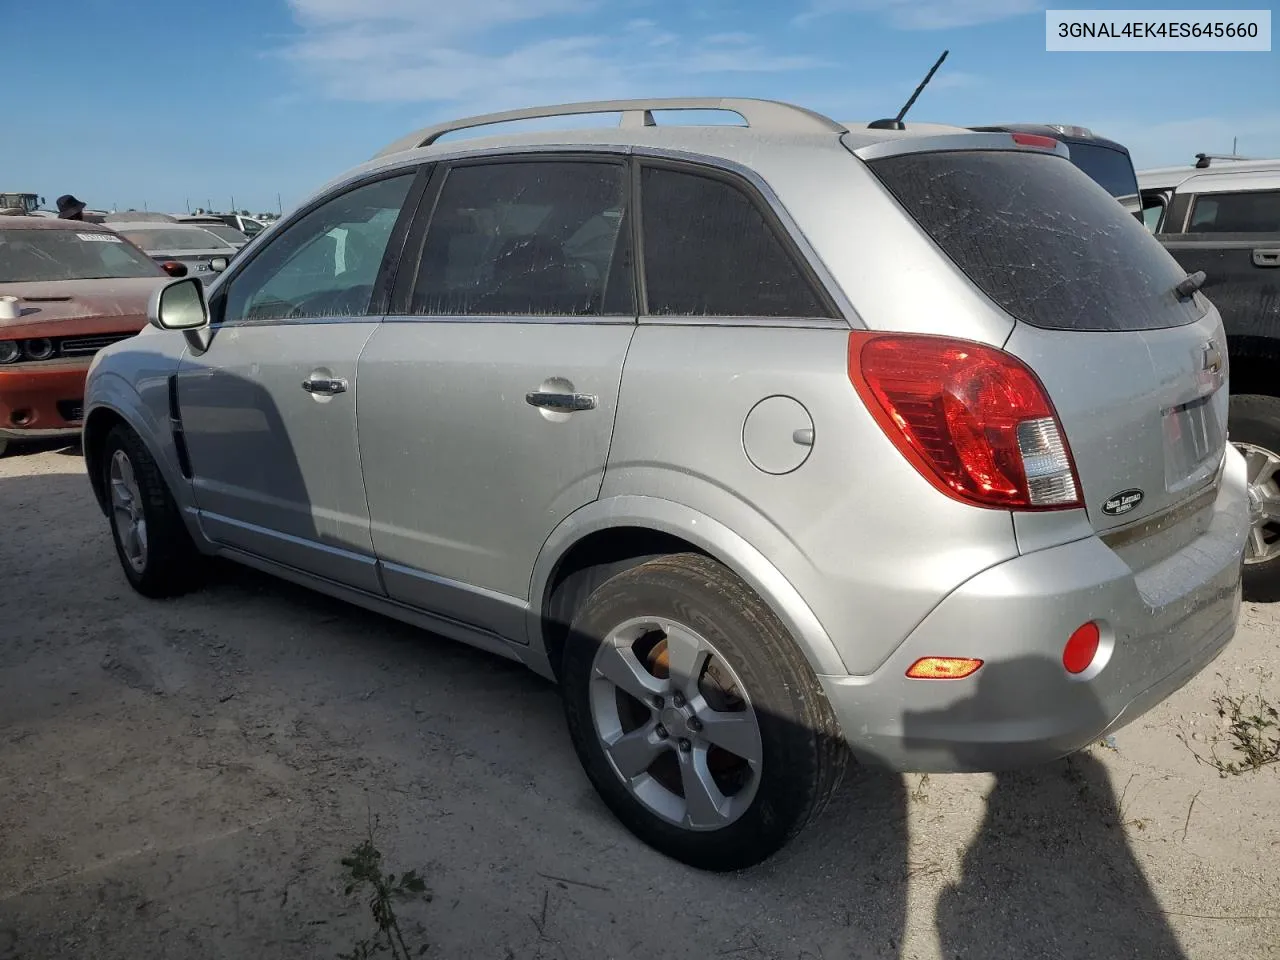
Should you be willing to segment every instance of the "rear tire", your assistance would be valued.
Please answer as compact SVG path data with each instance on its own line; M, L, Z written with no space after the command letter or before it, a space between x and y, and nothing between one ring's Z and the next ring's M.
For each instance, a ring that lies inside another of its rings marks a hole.
M1230 398L1229 433L1231 441L1246 458L1249 471L1251 515L1251 529L1243 576L1243 598L1255 602L1272 602L1280 600L1280 512L1280 442L1280 398L1260 395L1237 395Z
M726 872L755 865L779 850L826 806L841 780L850 758L835 718L809 664L771 610L744 583L715 561L695 553L658 558L614 576L593 592L574 618L564 655L561 684L569 730L582 765L607 806L640 839L665 854L697 868Z
M0 457L3 457L7 448L9 444L9 440L6 438L0 438Z
M126 426L117 424L105 437L101 462L113 543L126 577L135 590L147 597L162 598L180 595L197 587L203 580L204 560L195 547L156 462L135 432Z

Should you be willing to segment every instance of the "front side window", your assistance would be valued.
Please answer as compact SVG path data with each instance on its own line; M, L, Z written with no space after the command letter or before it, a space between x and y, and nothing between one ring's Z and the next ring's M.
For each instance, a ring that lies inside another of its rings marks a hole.
M1209 194L1197 197L1192 212L1189 233L1280 233L1280 191L1250 191L1246 192Z
M592 316L633 314L633 284L627 251L626 168L618 163L557 160L474 164L449 170L425 237L410 305L412 314L439 316Z
M372 299L373 289L392 231L417 172L368 183L324 203L281 231L241 272L231 279L222 318L223 323L260 322L289 318L366 315Z
M655 316L689 316L818 318L832 315L760 210L742 190L725 180L666 168L646 167L642 174L642 218L648 313Z
M162 274L154 261L112 232L53 229L15 229L0 231L0 283L121 278L154 277Z

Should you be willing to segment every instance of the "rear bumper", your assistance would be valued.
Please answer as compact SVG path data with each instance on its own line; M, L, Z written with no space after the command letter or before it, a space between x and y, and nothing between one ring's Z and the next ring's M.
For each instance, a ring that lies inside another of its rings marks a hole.
M84 385L90 361L86 359L72 362L50 361L38 364L24 364L16 368L0 369L0 436L9 439L73 435L79 432L82 420L76 415L76 409L82 410Z
M993 771L1032 765L1063 757L1136 719L1193 678L1220 654L1234 634L1240 603L1240 578L1248 518L1243 460L1230 449L1211 520L1201 537L1153 567L1136 574L1101 540L1094 537L1031 553L987 569L945 598L872 676L820 678L849 744L860 758L904 771ZM1068 674L1061 661L1062 648L1076 627L1092 620L1101 624L1102 644L1093 665L1078 677ZM977 673L963 680L911 680L904 673L922 656L975 657L985 662Z

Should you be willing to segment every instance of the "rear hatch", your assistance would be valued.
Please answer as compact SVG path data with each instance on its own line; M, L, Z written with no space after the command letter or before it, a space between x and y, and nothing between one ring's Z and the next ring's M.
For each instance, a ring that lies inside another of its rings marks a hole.
M1044 384L1060 418L1076 466L1082 498L1093 528L1101 534L1165 513L1158 528L1179 523L1216 479L1223 460L1227 421L1226 347L1219 315L1202 295L1179 296L1174 288L1187 276L1161 245L1102 188L1060 155L1045 150L986 149L901 153L868 161L868 166L933 240L994 303L1018 321L1003 348L1028 364Z

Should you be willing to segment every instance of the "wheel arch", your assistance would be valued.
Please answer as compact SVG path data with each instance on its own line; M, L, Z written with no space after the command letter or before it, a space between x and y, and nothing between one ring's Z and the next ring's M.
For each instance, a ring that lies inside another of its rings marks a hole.
M92 490L100 509L105 516L109 509L103 477L103 454L106 438L114 427L121 424L131 426L128 421L118 410L108 406L99 406L90 411L85 418L82 434L82 452Z
M657 556L683 552L701 553L719 562L749 585L781 620L817 674L841 675L848 673L832 641L796 589L760 551L727 526L687 506L663 499L639 496L619 496L590 503L563 521L546 541L535 564L531 581L528 665L550 679L558 675L559 661L573 609L606 579Z
M116 425L125 425L138 436L156 462L182 517L196 543L203 543L203 536L191 510L192 502L190 485L179 467L171 426L168 419L167 380L159 380L141 394L121 376L111 374L92 378L88 384L82 442L85 464L96 501L105 514L107 510L106 491L103 485L102 455L105 438Z

